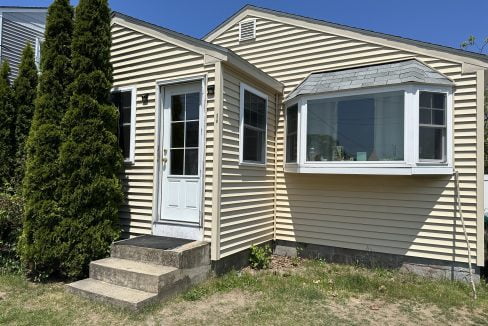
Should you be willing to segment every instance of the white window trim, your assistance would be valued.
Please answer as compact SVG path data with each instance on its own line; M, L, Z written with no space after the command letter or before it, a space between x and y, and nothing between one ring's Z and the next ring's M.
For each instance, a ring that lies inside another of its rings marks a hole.
M324 94L304 95L285 103L286 108L298 103L298 148L297 163L286 163L286 152L284 156L284 172L303 173L344 174L412 175L417 174L453 174L453 95L452 87L415 84L401 85L333 92ZM307 120L307 101L309 100L360 95L387 92L404 91L404 159L400 161L361 161L311 162L306 160ZM446 162L419 161L419 95L420 91L445 93L447 97L446 106ZM285 152L286 150L286 136L285 138Z
M239 30L238 32L239 42L244 41L252 40L256 38L256 19L252 18L254 19L246 19L239 22ZM242 38L241 37L241 28L242 24L248 23L251 22L253 23L253 33L252 37Z
M136 122L137 94L137 90L136 86L126 86L122 87L115 87L111 89L111 92L124 92L131 91L131 118L130 141L130 151L129 158L124 158L124 163L131 164L135 164L135 146L136 140L135 142L136 132Z
M241 82L240 85L240 117L239 140L239 159L240 165L254 166L266 166L267 162L267 147L268 125L268 96L262 92L246 84ZM244 93L246 90L264 99L265 101L265 122L264 161L262 162L258 162L244 161L243 157L244 135Z

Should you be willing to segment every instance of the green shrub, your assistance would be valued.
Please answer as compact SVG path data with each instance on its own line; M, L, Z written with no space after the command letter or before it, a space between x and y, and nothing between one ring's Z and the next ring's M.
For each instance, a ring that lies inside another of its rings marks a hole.
M71 41L73 26L73 10L68 0L55 0L48 9L40 67L39 90L36 100L32 125L26 143L26 156L25 176L23 182L25 205L23 232L19 242L19 250L22 262L28 275L35 279L46 278L59 271L61 263L64 259L61 255L64 246L59 240L64 231L60 228L62 213L59 203L60 199L59 193L61 174L59 166L59 150L63 137L60 125L69 103L69 86L72 81L71 56Z
M25 164L25 143L30 129L35 108L35 101L37 90L38 78L38 74L35 62L34 50L29 43L23 51L20 65L18 75L13 84L13 95L16 114L15 121L15 158L13 175L11 183L18 189L24 176Z
M63 211L62 230L63 256L62 269L69 278L78 278L87 275L90 261L107 256L111 243L120 236L119 208L123 200L122 186L119 176L123 166L122 153L118 145L117 132L119 115L117 109L110 101L110 90L112 86L112 67L110 61L110 12L107 0L80 0L75 13L72 47L72 65L75 78L71 86L72 93L69 107L62 122L63 133L66 137L60 149L60 165L62 173L63 186L61 190L61 206Z
M3 188L6 183L10 182L13 170L14 157L15 149L14 151L15 137L15 112L13 104L13 96L9 78L10 72L10 68L7 61L3 61L0 71L0 189Z
M271 261L271 257L272 251L269 245L259 246L252 245L250 249L250 257L249 259L251 267L255 269L266 269L270 267Z
M0 193L0 270L6 270L10 271L19 269L19 261L17 251L17 243L22 229L23 207L23 201L21 197L17 195L13 195L6 193Z

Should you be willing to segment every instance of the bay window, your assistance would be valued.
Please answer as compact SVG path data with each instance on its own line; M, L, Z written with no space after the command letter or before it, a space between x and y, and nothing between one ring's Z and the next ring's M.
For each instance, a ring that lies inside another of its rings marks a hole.
M285 172L356 174L452 174L451 142L452 88L443 86L409 85L340 91L322 94L301 95L289 102L286 108L286 150Z

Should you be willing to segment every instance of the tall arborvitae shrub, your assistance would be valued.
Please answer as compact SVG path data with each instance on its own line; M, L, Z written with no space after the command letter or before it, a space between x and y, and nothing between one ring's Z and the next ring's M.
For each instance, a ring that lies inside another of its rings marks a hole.
M110 33L110 11L106 0L80 0L76 9L72 47L72 62L75 79L72 85L73 92L69 108L63 121L63 129L66 135L66 140L61 147L60 160L63 173L62 205L65 216L63 220L63 240L67 243L63 268L69 277L75 278L86 275L89 261L107 256L110 244L119 237L120 232L118 210L123 198L121 183L118 177L124 161L117 140L118 112L110 101L110 92L112 81L112 67L109 60L111 40Z
M25 48L23 52L18 75L13 84L13 94L16 114L15 121L15 155L14 170L12 182L16 189L20 185L24 175L25 157L25 144L30 128L35 107L35 100L37 92L38 75L35 60L34 50L29 43Z
M63 258L61 254L63 246L60 240L63 231L60 227L62 216L59 205L60 195L59 189L60 171L58 159L60 146L62 141L61 121L68 107L70 94L68 88L72 81L71 56L71 46L73 26L73 10L68 0L54 0L48 11L45 34L45 39L42 46L41 65L41 74L39 84L39 90L31 129L26 145L27 156L24 183L25 208L23 230L19 244L21 259L27 272L33 277L48 277L58 271Z
M4 61L1 67L0 74L0 189L5 188L10 183L13 169L12 168L15 144L15 126L14 122L15 112L13 104L12 91L9 79L10 70L8 62Z

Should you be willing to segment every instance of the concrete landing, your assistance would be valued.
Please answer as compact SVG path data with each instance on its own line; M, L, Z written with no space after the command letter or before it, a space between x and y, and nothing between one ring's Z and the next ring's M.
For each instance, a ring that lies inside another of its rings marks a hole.
M112 243L111 257L91 262L90 267L90 278L76 282L67 285L68 291L92 299L125 307L136 310L152 302L172 296L186 290L192 285L200 283L209 277L211 272L210 261L210 245L206 242L151 236L145 236Z

